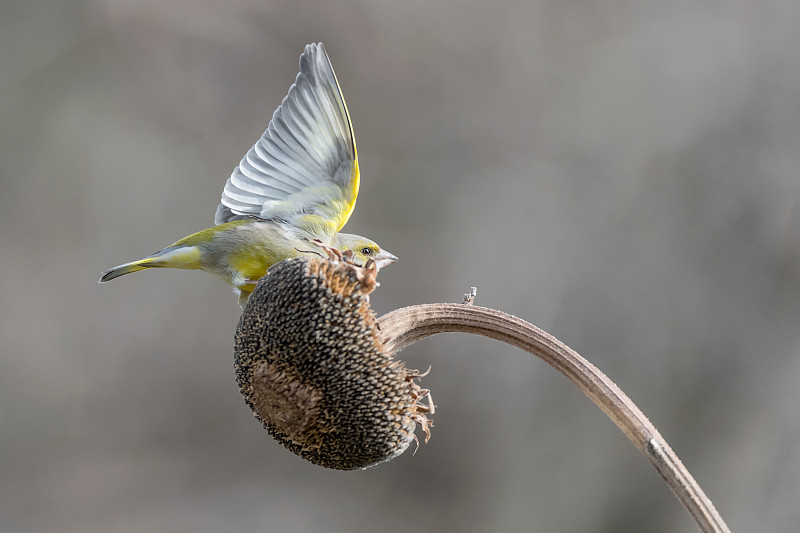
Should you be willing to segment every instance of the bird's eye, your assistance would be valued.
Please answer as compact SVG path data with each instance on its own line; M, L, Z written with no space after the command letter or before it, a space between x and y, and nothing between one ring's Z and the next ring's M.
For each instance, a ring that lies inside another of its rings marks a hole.
M370 247L363 247L361 251L363 254L367 256L372 255L373 251Z

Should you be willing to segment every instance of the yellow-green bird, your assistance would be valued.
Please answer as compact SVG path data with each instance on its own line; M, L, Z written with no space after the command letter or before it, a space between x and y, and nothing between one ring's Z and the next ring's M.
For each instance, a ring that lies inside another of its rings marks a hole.
M308 44L300 58L300 71L261 138L247 153L226 182L215 216L215 226L188 236L145 258L117 266L104 272L99 281L103 283L128 273L151 268L200 269L213 274L233 285L241 306L245 305L258 280L277 262L319 249L314 242L344 251L351 250L356 262L362 265L372 258L379 268L397 260L395 256L365 237L339 232L347 222L355 206L360 178L355 139L347 108L332 66L322 43Z

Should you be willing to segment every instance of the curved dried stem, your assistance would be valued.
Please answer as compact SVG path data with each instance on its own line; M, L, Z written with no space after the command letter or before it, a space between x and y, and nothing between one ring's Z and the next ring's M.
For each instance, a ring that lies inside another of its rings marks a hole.
M709 499L677 456L648 419L624 393L602 372L566 345L544 331L521 319L500 311L466 304L426 304L402 308L386 314L379 319L382 339L388 351L395 353L418 340L437 333L448 332L461 332L477 334L505 342L535 355L559 371L584 392L622 431L656 469L676 496L683 504L704 532L730 532L727 526Z

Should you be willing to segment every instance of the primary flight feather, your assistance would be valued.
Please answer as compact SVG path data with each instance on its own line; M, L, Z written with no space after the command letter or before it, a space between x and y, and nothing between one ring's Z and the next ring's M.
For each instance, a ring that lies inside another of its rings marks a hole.
M272 264L316 249L315 242L344 251L350 250L359 265L372 258L379 268L398 259L369 239L356 235L339 233L348 220L355 206L360 178L355 140L347 108L334 72L322 43L308 44L300 58L300 71L262 136L243 158L226 183L215 216L215 226L190 235L147 257L109 269L100 278L101 284L122 275L150 268L202 269L219 277L233 285L241 306L245 305L256 283Z

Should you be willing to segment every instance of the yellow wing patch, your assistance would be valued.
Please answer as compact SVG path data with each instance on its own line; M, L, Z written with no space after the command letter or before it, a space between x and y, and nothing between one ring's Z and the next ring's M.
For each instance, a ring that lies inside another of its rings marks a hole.
M357 155L353 162L353 167L351 171L350 187L348 191L349 202L345 202L344 208L340 217L336 220L337 226L335 231L338 232L345 226L354 210L359 190L360 180L360 173ZM354 142L353 148L355 152L355 141ZM349 122L349 114L348 116L348 124Z
M336 232L340 231L345 225L349 219L355 207L360 185L360 173L355 136L351 118L342 90L337 77L333 72L333 76L344 111L344 116L352 145L353 157L352 167L350 175L349 189L347 192L349 200L337 221L338 225Z

